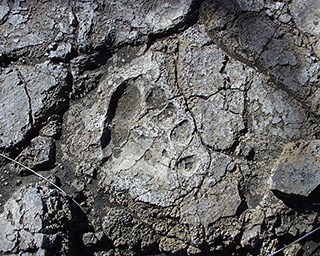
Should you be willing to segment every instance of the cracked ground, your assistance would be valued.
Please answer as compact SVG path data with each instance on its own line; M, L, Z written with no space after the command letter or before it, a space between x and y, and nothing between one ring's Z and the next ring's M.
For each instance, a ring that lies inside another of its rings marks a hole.
M319 227L320 143L319 71L320 45L319 4L317 0L251 1L240 0L108 1L2 1L0 7L0 153L12 158L37 172L62 189L64 194L20 165L0 157L0 254L9 255L269 255ZM315 233L288 247L276 255L320 255L319 233Z

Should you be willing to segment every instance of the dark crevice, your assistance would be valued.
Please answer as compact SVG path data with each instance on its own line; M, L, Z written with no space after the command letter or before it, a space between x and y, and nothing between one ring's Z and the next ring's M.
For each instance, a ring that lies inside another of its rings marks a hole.
M29 119L31 123L31 127L33 128L35 122L33 117L32 110L32 100L27 87L27 84L24 84L24 88L27 96L28 97L29 109Z
M34 128L34 120L32 112L32 100L28 90L27 84L23 76L18 68L16 70L19 78L24 87L25 92L28 99L29 109L29 121L31 126L31 130L35 129Z
M223 74L227 65L227 64L229 60L229 59L228 55L225 55L223 63L222 62L223 65L219 71L219 73Z
M145 44L145 40L139 40L131 42L125 42L119 45L113 45L115 35L110 34L104 43L94 49L95 53L91 52L88 58L81 66L81 73L87 71L91 71L97 69L106 64L108 60L112 57L115 52L120 49L127 46L137 46ZM167 30L155 33L150 33L148 36L147 46L145 51L147 51L150 47L156 40L170 36L184 31L198 22L199 10L202 0L194 0L190 6L190 11L186 14L184 19L177 24ZM80 53L77 53L77 56L80 56Z
M215 149L215 151L220 152L221 152L230 156L233 156L234 155L237 148L240 144L240 139L238 135L237 138L234 139L233 143L229 148L223 149Z
M118 103L121 97L124 93L126 89L129 85L125 82L120 85L115 91L112 95L110 101L106 116L106 120L105 121L103 130L102 135L100 139L100 141L102 149L103 149L108 146L111 140L112 121L115 116L117 107L118 107Z
M279 249L286 245L290 244L291 242L295 240L294 236L288 233L285 233L285 234L279 237L278 238L278 246L274 249ZM284 255L283 252L279 252L277 255L277 256L281 256Z
M239 194L241 201L241 203L240 203L236 212L236 216L239 218L242 214L243 213L249 208L245 197L245 193L244 193L242 188L241 187L241 183L238 188Z
M288 206L289 207L299 212L305 212L312 211L320 213L320 200L319 196L320 190L320 185L319 184L308 196L304 196L295 194L289 194L282 192L278 190L273 190L274 195L283 201L282 202Z
M158 241L156 241L150 245L142 250L141 242L138 243L133 246L133 251L137 254L135 255L148 256L153 255L157 255L161 253L159 248Z
M0 56L0 66L1 68L5 68L9 66L13 62L15 62L19 60L20 59L16 56L10 56L7 54L3 54L1 55Z
M83 234L87 232L92 232L94 231L88 220L87 216L83 212L79 210L78 206L74 204L70 201L69 204L72 216L71 220L66 222L66 225L61 229L62 233L67 235L70 242L69 246L68 255L93 255L93 252L90 252L90 249L85 246L82 239ZM60 240L64 237L58 237L58 241L55 241L54 245L46 251L46 254L51 255L56 255L57 252L61 251L61 247L64 242ZM45 211L49 211L46 207L46 203L44 203ZM48 222L47 224L44 224L44 226L49 225L50 226L53 224Z
M89 254L82 254L85 255L96 255L96 252L106 252L110 250L115 249L115 247L112 241L104 234L102 234L102 236L98 239L96 244L90 245L86 247L87 253Z
M247 160L249 161L253 161L254 157L255 157L255 153L256 153L253 147L249 152L247 156L246 157Z
M106 64L107 64L108 60L113 56L114 50L103 45L95 49L98 50L94 53L89 54L91 55L79 55L79 53L76 54L76 56L82 56L86 58L81 62L76 63L79 70L80 74L82 74L86 71L92 71L97 69Z
M74 208L76 209L73 209L73 219L66 228L66 230L69 234L69 239L71 242L69 255L84 255L93 256L95 252L101 249L106 250L106 251L111 249L112 248L109 242L105 241L104 238L92 247L89 247L85 245L82 238L84 233L90 232L94 232L94 231L86 216L82 214L82 213L78 208Z
M199 19L199 10L201 3L202 5L203 0L195 0L191 3L190 7L190 11L186 14L185 13L185 18L173 27L167 30L156 33L150 33L148 36L148 40L149 38L147 45L148 45L147 49L158 39L164 38L176 34L180 33L191 27L197 23Z
M249 106L249 100L248 91L250 90L251 86L251 84L250 83L245 85L244 93L243 97L244 101L243 107L242 118L243 116L244 127L245 127L241 133L242 136L249 132L249 110L248 112Z
M70 61L78 56L78 54L76 50L72 47L70 52L63 57L51 57L50 60L52 63L58 64L62 62L65 63L70 63ZM49 50L48 53L50 52Z

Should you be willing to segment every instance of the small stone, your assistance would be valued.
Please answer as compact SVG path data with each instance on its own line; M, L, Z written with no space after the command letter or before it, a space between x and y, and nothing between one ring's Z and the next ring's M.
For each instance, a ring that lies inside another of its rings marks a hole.
M299 244L294 244L292 245L286 249L285 248L284 255L287 256L296 256L301 255L302 249L301 245Z
M237 165L233 162L231 162L227 165L227 169L225 169L229 172L231 172L235 170L236 166Z
M252 159L254 156L254 149L248 144L244 142L240 142L239 146L237 147L236 152L238 155L246 157L248 160L252 160Z
M73 46L69 43L65 43L65 44L58 45L57 47L53 47L49 48L51 50L49 56L50 59L57 61L65 60L69 58L72 54L74 50L72 47Z
M288 14L283 14L279 16L279 19L282 23L286 23L290 22L291 18L292 17Z
M84 190L85 186L84 182L83 182L78 179L76 179L70 184L79 192Z
M160 242L159 246L162 251L167 252L178 253L183 251L187 249L188 246L183 242L180 240L173 238L164 238L160 240Z
M61 133L61 125L58 119L59 118L53 118L53 119L48 121L46 125L40 130L39 134L43 136L55 138L58 138Z
M95 245L98 241L97 236L96 238L95 233L91 232L87 232L89 233L85 233L82 237L83 242L85 246L90 246Z
M21 153L18 157L18 161L21 162L29 167L29 168L37 170L46 169L52 168L55 162L55 144L53 139L47 137L39 136L32 140L30 146L25 149ZM26 170L24 169L20 169L24 171Z
M201 249L198 248L193 246L189 246L187 250L187 254L190 255L199 255L201 253Z

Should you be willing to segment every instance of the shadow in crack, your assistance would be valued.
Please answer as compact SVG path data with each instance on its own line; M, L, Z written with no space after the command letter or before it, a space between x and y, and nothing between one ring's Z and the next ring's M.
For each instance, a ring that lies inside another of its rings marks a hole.
M104 126L103 132L100 140L101 146L103 149L108 146L111 140L111 137L112 121L115 116L116 110L118 106L118 103L121 97L124 93L128 85L127 83L122 83L115 91L112 95L110 101L109 106L107 112L107 117Z
M312 211L320 213L320 199L319 195L320 191L320 184L316 189L311 192L308 197L304 196L291 194L286 194L279 191L273 191L276 197L283 201L284 204L293 209L301 212Z

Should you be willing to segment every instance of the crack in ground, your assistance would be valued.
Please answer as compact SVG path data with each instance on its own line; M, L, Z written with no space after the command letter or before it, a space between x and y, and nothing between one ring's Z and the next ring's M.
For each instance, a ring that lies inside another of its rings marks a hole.
M257 64L257 59L253 63L246 59L241 56L235 52L230 52L230 51L227 46L223 44L219 38L216 38L215 42L218 47L223 51L236 60L244 64L244 65L254 69L260 74L264 75L272 84L271 86L268 82L268 86L272 88L276 88L274 89L279 90L287 95L295 101L305 110L308 115L319 128L318 130L313 133L320 132L320 122L318 118L317 119L316 114L311 111L309 106L305 103L304 104L304 100L291 90L287 88L287 86L281 82L278 78L272 75L269 71L264 69ZM274 39L273 37L268 41L272 41ZM263 53L263 50L259 55L260 57ZM277 29L274 33L274 35L277 31Z
M33 116L32 107L32 99L29 92L26 81L25 80L22 74L19 69L20 68L16 68L17 73L20 80L23 84L25 92L27 96L29 105L29 116L31 127L31 129L33 129L35 125L35 121Z

